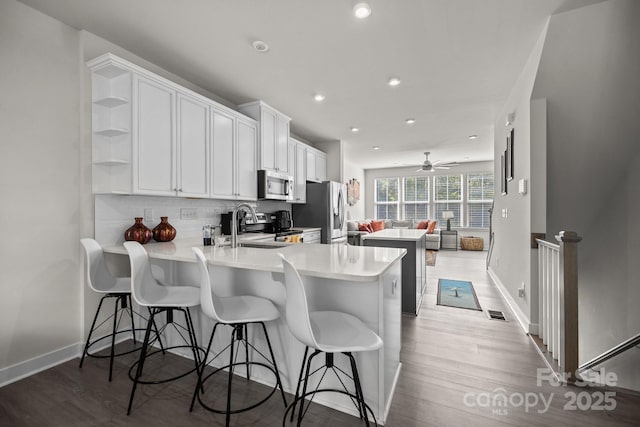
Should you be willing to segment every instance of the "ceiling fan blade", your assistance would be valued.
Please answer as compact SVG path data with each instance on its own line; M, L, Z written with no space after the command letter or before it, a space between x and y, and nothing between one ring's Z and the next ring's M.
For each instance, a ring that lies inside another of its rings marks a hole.
M419 168L415 171L418 172L423 171L423 169L421 168Z
M444 170L448 170L451 168L448 166L435 166L435 169Z

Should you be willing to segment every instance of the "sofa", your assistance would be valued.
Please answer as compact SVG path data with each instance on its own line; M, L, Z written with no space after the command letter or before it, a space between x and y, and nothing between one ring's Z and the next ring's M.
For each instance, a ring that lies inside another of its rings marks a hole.
M369 223L373 220L367 219L360 220L347 220L348 242L350 245L361 246L361 236L369 233L369 231L363 231L359 230L359 226L363 224ZM417 229L419 224L428 220L390 220L383 220L385 229L396 228L406 228ZM439 250L440 246L440 228L435 228L432 233L426 234L426 249L433 250Z

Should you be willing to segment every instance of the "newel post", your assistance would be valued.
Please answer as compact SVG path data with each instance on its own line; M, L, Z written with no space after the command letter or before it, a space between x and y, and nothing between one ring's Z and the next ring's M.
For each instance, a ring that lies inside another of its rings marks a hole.
M564 353L564 371L568 376L568 381L575 382L578 368L578 259L577 244L583 239L573 231L561 231L557 237L560 249L560 277L563 282Z

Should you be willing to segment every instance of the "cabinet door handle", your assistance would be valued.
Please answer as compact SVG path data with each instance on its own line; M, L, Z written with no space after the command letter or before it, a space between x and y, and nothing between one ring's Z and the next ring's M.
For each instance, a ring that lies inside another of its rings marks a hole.
M392 286L391 291L392 295L395 295L395 291L397 287L397 280L393 280L392 282Z

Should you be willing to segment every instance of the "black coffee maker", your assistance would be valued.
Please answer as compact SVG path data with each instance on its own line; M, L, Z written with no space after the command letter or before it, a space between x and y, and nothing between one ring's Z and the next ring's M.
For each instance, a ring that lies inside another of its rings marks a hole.
M232 211L227 213L221 213L221 231L223 235L231 235ZM238 234L243 233L243 225L244 211L239 211L237 217L237 223L236 225Z
M286 210L279 210L274 213L272 219L274 230L277 233L289 230L292 226L292 222L291 215L290 211Z

